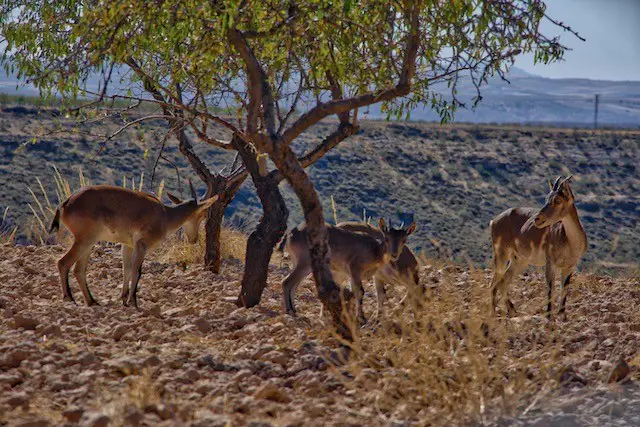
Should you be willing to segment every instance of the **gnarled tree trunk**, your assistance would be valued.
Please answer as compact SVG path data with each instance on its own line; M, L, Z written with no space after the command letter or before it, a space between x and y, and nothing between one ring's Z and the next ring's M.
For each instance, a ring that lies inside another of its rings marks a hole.
M348 301L352 298L351 291L341 289L334 281L330 268L330 255L327 232L321 203L313 184L309 177L293 152L288 146L279 146L280 151L273 154L272 158L280 171L284 175L291 185L299 199L304 213L313 275L317 288L318 296L325 308L330 312L338 333L348 341L353 339L351 331L343 317L343 302Z
M213 204L209 210L205 226L205 249L204 262L205 268L215 274L219 274L221 263L221 244L220 239L222 223L227 206L233 199L244 179L240 180L226 188L228 182L222 177L216 176L213 181L209 181L207 196L216 194L220 194L219 199Z
M274 247L283 236L286 230L288 215L288 210L278 187L278 182L270 175L262 176L260 173L255 151L250 145L239 137L234 135L231 141L235 149L239 152L244 164L251 176L263 207L263 215L257 227L249 236L247 245L244 272L241 284L241 291L236 303L240 307L249 308L259 304L262 294L267 282L268 267Z

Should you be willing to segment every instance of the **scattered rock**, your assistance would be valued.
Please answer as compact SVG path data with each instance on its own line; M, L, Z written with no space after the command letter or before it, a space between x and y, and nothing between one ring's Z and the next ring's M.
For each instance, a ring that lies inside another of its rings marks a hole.
M15 392L10 394L5 400L5 403L9 405L11 408L22 407L26 411L29 407L29 401L27 396L25 392Z
M8 385L11 387L13 387L23 382L24 378L22 374L19 372L12 372L10 373L0 374L0 387L4 384Z
M269 362L276 363L281 366L286 368L289 363L289 356L280 351L271 351L260 358Z
M605 347L613 347L615 344L615 340L611 338L608 338L601 342L601 345Z
M143 366L147 367L150 366L159 366L162 362L158 356L156 355L152 355L148 357L143 361Z
M620 358L616 364L611 371L607 379L608 383L620 382L626 379L630 372L630 368L624 358Z
M563 386L578 384L582 385L586 385L587 381L575 371L573 367L565 367L560 373L558 380Z
M29 354L25 350L21 349L15 349L7 352L4 356L0 358L0 368L16 368L20 366L21 362L28 358Z
M123 336L129 331L129 327L127 326L128 325L120 324L113 329L111 334L112 338L116 341L120 341Z
M59 337L63 334L62 333L60 326L55 324L46 324L48 325L39 324L35 329L37 334L45 336L53 337L54 336Z
M108 416L101 413L87 413L83 418L85 421L81 424L91 427L107 427L111 420Z
M132 407L127 409L127 411L124 416L124 420L126 424L135 427L139 426L144 418L144 414L136 408Z
M13 318L13 312L10 307L6 307L3 311L3 318L6 319L10 319L12 316Z
M72 423L76 423L79 422L82 417L83 413L84 415L84 410L80 408L76 407L72 407L67 409L62 413L66 420Z
M212 328L210 324L205 319L201 318L197 318L194 322L194 324L198 330L199 331L203 333L206 333L210 332Z
M35 330L37 326L38 326L40 322L29 314L17 314L13 316L14 326L16 328L22 328L26 330Z
M51 423L47 420L42 419L38 419L36 420L31 420L19 422L15 424L14 423L14 427L46 427L51 426Z
M163 420L170 419L174 417L175 413L170 407L161 403L156 404L150 404L144 407L144 411L147 413L152 413L156 414Z

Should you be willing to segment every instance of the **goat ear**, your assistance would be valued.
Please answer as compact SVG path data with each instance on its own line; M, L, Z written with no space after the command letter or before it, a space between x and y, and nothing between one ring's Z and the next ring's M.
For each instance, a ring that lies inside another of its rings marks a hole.
M409 226L406 231L407 235L409 235L415 232L416 228L416 224L414 220Z
M176 196L168 192L166 192L167 197L175 204L179 204L182 203L182 200Z
M570 198L573 198L573 194L571 189L569 185L569 179L573 176L571 175L564 180L562 182L559 186L559 190L565 195Z
M383 218L379 218L379 221L378 226L380 230L386 233L387 231L387 227Z

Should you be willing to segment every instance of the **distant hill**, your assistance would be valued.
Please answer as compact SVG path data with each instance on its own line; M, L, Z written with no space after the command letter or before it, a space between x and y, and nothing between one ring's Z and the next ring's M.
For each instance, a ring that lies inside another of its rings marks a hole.
M482 100L476 108L459 109L456 113L455 121L474 123L506 123L551 124L580 127L592 127L594 119L594 99L596 94L600 95L598 122L600 126L631 127L640 127L640 82L626 81L612 81L581 79L554 79L539 77L513 66L507 82L494 76L482 90ZM4 70L0 70L0 92L33 96L39 94L33 85L19 83L15 75L7 75ZM411 111L410 121L439 121L439 116L428 108L419 107ZM470 107L476 92L471 82L462 82L458 88L459 98ZM380 106L376 105L364 109L364 118L383 119L387 117L380 112ZM88 87L97 90L99 79L95 76L89 79ZM434 91L446 94L446 89L434 85ZM122 86L116 81L111 85L117 90L122 90Z
M640 127L640 82L628 81L612 81L581 79L553 79L537 76L513 66L509 76L510 84L497 77L492 78L482 90L482 100L476 109L458 109L455 119L458 122L481 123L509 123L559 125L567 127L592 127L594 119L594 96L600 93L600 100L598 121L601 126L609 126L635 128ZM15 75L8 75L0 69L0 92L12 94L37 95L37 90L31 85L21 85L16 89L17 80ZM439 121L437 114L427 108L419 107L410 112L410 121ZM459 87L459 98L471 106L471 100L476 95L475 88L468 82L463 82ZM380 111L380 106L376 105L362 110L366 119L382 119L387 118ZM89 86L96 90L99 79L95 76L89 79ZM434 86L434 91L446 94L446 88ZM123 90L121 85L116 81L112 86L117 90Z

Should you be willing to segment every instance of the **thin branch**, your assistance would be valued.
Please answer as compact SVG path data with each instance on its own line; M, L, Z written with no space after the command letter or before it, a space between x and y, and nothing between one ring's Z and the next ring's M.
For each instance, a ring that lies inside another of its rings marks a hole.
M333 132L312 150L300 157L298 159L302 167L306 168L314 163L325 155L329 151L334 148L345 139L359 131L359 127L348 123L341 123L336 131ZM270 174L271 178L280 183L284 178L284 175L278 170L273 170Z

